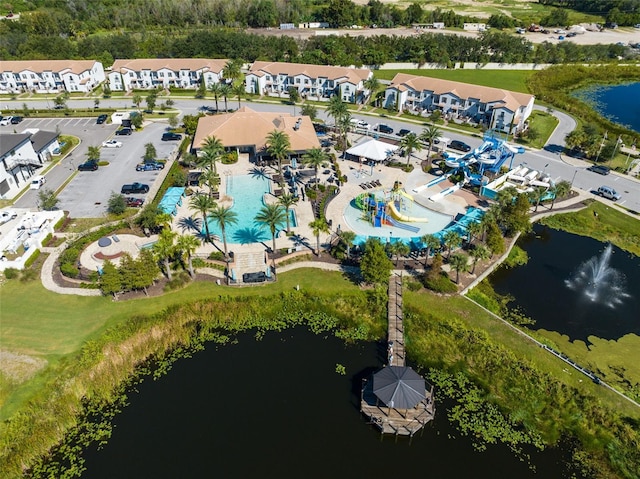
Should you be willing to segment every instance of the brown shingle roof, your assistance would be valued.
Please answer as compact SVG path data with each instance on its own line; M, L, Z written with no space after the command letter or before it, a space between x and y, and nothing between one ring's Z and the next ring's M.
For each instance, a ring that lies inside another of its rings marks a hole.
M94 60L25 60L23 61L0 61L0 71L17 73L26 70L38 73L49 71L61 73L68 72L79 74L92 69L97 62Z
M476 85L465 83L407 74L399 73L393 78L390 86L396 88L401 91L408 89L412 89L416 91L431 91L439 95L451 93L462 99L474 98L479 100L484 103L488 103L501 102L510 110L514 112L520 107L525 107L533 97L532 95L496 88Z
M220 140L225 147L232 147L254 145L258 151L265 146L268 134L277 129L286 132L289 137L292 151L303 151L320 147L319 142L310 117L304 116L295 116L289 113L273 112L258 112L244 107L233 113L201 117L199 120L193 143L193 149L199 149L206 138L213 135ZM299 129L294 129L298 119L302 119Z
M311 78L327 78L331 80L337 80L343 78L354 84L356 84L367 79L370 75L371 71L367 69L359 69L343 67L294 63L257 61L252 64L249 72L256 74L260 72L265 72L272 75L285 74L291 76L304 74Z
M173 71L188 70L193 71L204 70L219 73L223 70L229 60L225 59L212 59L190 58L170 58L166 59L119 59L115 61L111 68L112 71L119 71L124 68L134 71L148 70L157 71L163 69L168 69Z

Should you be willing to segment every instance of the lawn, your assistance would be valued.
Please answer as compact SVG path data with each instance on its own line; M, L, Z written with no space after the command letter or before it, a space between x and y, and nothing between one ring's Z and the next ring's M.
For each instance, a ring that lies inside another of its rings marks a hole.
M534 140L529 141L526 137L521 143L535 148L542 148L545 144L559 123L558 119L551 114L537 110L534 110L529 117L530 127L536 130L539 136Z
M399 70L378 70L374 71L374 75L379 79L386 80L390 80L398 73L404 73L467 83L504 89L517 92L529 93L526 83L527 79L535 72L531 70L507 70L459 69L452 70L448 69L401 69Z

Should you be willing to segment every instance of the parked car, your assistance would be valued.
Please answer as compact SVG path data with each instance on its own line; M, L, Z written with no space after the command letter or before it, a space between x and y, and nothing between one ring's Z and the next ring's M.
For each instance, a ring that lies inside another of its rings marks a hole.
M105 114L102 114L98 116L96 122L98 124L102 124L106 122L108 118L109 117Z
M118 148L122 147L122 142L114 139L110 139L112 140L108 140L102 143L102 146L108 148Z
M99 166L97 161L95 160L89 160L79 165L78 168L79 171L95 171L97 170Z
M603 175L609 175L610 173L610 168L606 166L602 165L593 165L589 167L588 166L587 170Z
M149 189L149 185L136 182L135 183L123 185L121 189L121 194L139 194L148 193Z
M398 136L403 137L413 132L411 130L403 128L404 129L400 129L397 134Z
M131 135L133 132L134 131L130 128L124 127L126 128L121 128L116 131L115 134L118 135Z
M613 201L617 201L621 199L621 195L615 191L616 190L611 187L607 186L600 186L597 191L597 194L602 197L606 198Z
M43 176L34 176L31 180L30 185L30 189L40 189L46 182L46 178Z
M369 129L371 125L365 121L358 119L354 118L350 120L353 127L363 129Z
M164 132L162 136L162 141L178 141L182 139L182 137L180 134L172 132Z
M11 124L12 116L8 116L6 117L2 117L0 120L0 126L7 126Z
M22 122L23 121L23 117L21 116L13 116L11 119L11 124L18 124Z
M127 207L142 207L144 203L144 199L140 198L132 197L125 197L125 203Z
M385 124L378 124L375 129L377 131L386 134L393 134L394 130L389 126Z
M136 165L136 171L151 171L160 170L164 168L164 164L157 162L146 162Z
M469 152L472 148L467 144L461 141L455 140L453 140L449 145L450 148L453 149L464 152Z

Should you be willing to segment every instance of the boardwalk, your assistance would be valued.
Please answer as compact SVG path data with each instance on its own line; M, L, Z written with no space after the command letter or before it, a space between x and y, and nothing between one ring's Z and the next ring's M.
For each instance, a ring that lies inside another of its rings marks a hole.
M391 406L384 403L374 391L374 377L363 380L361 392L361 412L379 429L382 434L391 434L411 437L433 419L435 414L435 406L433 400L433 387L425 384L424 395L422 399L409 409L399 409L393 407L393 401L390 402ZM388 366L405 368L405 349L403 320L402 273L393 273L389 281L388 296ZM400 388L399 382L395 388Z

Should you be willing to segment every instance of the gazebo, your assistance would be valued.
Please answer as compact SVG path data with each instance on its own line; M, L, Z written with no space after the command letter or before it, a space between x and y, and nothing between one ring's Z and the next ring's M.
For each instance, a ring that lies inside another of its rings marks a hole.
M371 138L357 144L345 152L348 154L357 157L379 162L388 159L398 148L398 146Z

